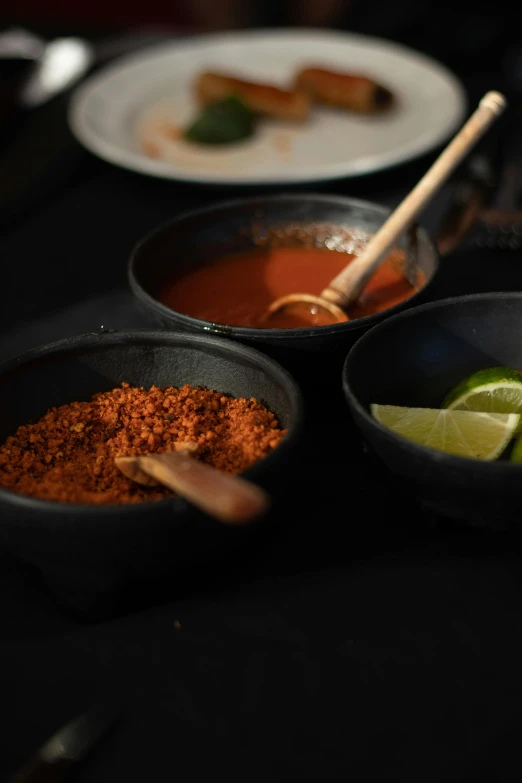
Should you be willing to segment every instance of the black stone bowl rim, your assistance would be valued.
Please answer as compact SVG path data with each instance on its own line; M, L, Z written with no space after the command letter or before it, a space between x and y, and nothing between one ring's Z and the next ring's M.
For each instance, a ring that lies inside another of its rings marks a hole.
M208 205L185 211L159 224L142 237L132 248L127 267L127 276L129 285L135 297L142 302L151 310L188 327L200 331L262 341L268 338L276 340L294 340L330 335L341 335L348 331L368 328L406 307L410 307L417 298L424 294L438 273L440 264L439 254L427 231L416 223L416 229L434 253L435 267L432 275L411 297L381 312L329 326L302 328L271 329L235 326L211 322L187 315L163 304L144 289L138 279L136 269L139 255L150 241L188 219L208 216L219 210L233 210L239 207L260 205L269 202L277 203L307 201L311 200L328 204L365 209L373 209L381 213L384 220L391 214L391 209L379 203L347 196L307 192L294 194L290 192L277 194L254 196L243 199L215 201Z
M421 458L439 464L444 464L457 470L467 470L479 474L486 473L515 475L518 471L522 477L522 466L514 463L497 461L486 461L452 455L414 443L397 435L374 419L364 405L360 403L350 386L350 366L356 356L365 349L366 344L379 338L379 335L399 321L408 319L415 320L416 316L431 310L444 309L463 302L502 300L508 298L519 302L522 310L522 292L493 292L454 296L420 305L395 315L377 325L360 337L350 350L343 365L342 376L343 391L349 407L353 408L369 427L393 445L398 445L414 459Z
M128 330L111 330L83 333L39 346L0 362L0 383L5 374L20 366L53 354L66 353L70 350L92 347L102 342L112 345L132 344L133 339L154 341L159 340L174 345L181 343L190 346L201 346L213 348L228 355L232 359L237 356L250 360L283 385L288 394L294 419L281 443L268 455L240 475L255 482L258 477L263 475L265 466L269 466L291 451L303 428L304 404L300 388L290 373L276 361L257 349L221 337L166 330L132 329ZM167 498L162 500L129 504L91 504L63 503L26 496L0 487L0 501L37 513L41 511L65 514L81 512L95 519L101 514L116 517L126 514L139 515L170 504L175 512L182 513L190 504L181 497Z

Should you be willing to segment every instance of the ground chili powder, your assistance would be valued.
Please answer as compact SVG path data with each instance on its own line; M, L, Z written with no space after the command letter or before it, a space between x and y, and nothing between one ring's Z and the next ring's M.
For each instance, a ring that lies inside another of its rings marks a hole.
M278 445L286 433L272 413L256 399L235 398L201 387L152 387L148 390L123 383L119 388L97 394L88 402L75 402L50 409L38 422L22 426L0 446L0 487L36 498L73 503L106 504L133 503L160 499L173 494L166 488L141 486L124 477L114 463L115 456L134 456L173 450L178 442L194 442L199 446L192 456L228 473L240 473L265 456Z

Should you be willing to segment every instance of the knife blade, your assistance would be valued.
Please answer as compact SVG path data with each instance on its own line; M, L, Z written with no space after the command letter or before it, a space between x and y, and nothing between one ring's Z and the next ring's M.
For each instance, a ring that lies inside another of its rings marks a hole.
M468 234L478 219L481 210L488 200L495 186L495 170L490 155L485 151L480 151L469 157L462 176L457 183L449 206L436 232L435 243L441 256L447 255L458 247Z
M84 759L99 741L106 735L116 722L117 716L114 710L104 705L96 705L67 723L54 734L42 745L31 759L19 769L8 783L56 783L62 780L72 766Z

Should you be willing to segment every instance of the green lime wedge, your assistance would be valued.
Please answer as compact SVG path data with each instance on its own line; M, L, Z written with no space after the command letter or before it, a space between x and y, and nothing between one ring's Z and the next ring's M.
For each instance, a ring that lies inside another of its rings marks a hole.
M442 403L442 407L457 410L477 411L492 413L517 413L522 414L522 374L513 368L497 367L478 371L462 381L448 394ZM519 432L522 428L522 422L519 426Z
M516 463L522 463L522 436L518 436L514 441L510 456L510 461Z
M418 444L461 457L490 461L498 458L512 439L520 420L520 414L491 413L443 409L417 408L373 404L369 407L375 419L398 435Z

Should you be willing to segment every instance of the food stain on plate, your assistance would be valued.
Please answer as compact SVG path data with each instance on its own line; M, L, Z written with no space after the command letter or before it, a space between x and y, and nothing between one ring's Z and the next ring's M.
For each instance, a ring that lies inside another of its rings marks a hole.
M287 157L291 154L291 149L292 139L290 133L278 132L280 133L275 134L273 139L274 145L275 150L283 157Z
M186 102L166 98L145 108L139 116L135 126L135 135L138 147L146 156L188 169L240 172L246 167L260 167L278 157L284 157L286 161L291 157L293 136L299 133L300 129L281 130L281 122L265 120L254 137L232 145L207 145L197 144L183 139L183 131L194 115L193 107Z
M302 64L282 81L245 80L243 73L201 70L185 80L183 88L150 104L140 115L137 131L139 150L148 157L182 169L236 177L247 171L265 177L270 170L280 172L281 166L301 170L301 162L321 164L327 149L334 165L346 159L344 145L338 147L338 138L346 136L345 122L351 117L352 129L356 129L360 121L364 123L393 113L396 95L368 76L319 68L306 67Z

